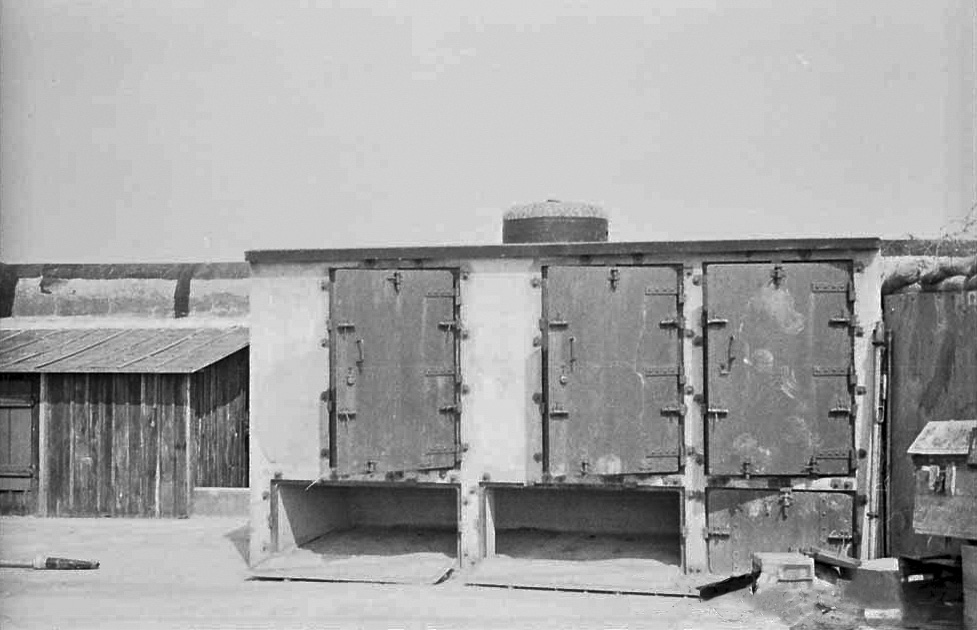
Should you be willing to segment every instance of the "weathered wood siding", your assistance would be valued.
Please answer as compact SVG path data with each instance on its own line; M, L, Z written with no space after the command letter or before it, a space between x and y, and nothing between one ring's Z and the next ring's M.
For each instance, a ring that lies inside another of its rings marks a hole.
M195 487L249 487L248 418L249 362L248 350L242 350L196 373L191 376L192 427L195 449L192 455Z
M912 526L915 489L915 468L906 450L926 424L934 420L969 419L977 416L977 291L947 293L912 293L889 295L884 298L884 314L886 325L893 335L890 398L889 455L890 459L887 524L890 555L915 555L938 554L948 551L944 537L916 535Z
M48 395L50 412L45 451L47 470L47 507L49 516L187 516L191 488L187 472L187 375L150 374L138 375L104 374L53 374L49 376Z

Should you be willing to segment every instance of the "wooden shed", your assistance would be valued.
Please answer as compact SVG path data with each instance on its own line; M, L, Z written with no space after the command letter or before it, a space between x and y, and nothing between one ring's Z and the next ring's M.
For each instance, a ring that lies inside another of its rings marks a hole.
M248 487L248 330L243 327L227 328L0 330L0 370L3 374L0 445L4 459L2 497L5 511L63 516L189 516L193 487Z
M57 516L182 516L204 511L215 501L243 505L244 494L228 489L248 487L248 397L249 387L247 265L221 264L0 265L0 511Z

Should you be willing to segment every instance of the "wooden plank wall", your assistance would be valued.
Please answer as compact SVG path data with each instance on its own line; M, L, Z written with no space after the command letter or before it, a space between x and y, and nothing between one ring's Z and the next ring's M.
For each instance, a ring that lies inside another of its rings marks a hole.
M977 290L968 292L910 293L889 295L884 298L884 315L886 326L893 334L890 394L889 459L890 463L887 513L888 555L923 555L953 552L959 543L948 545L945 538L915 534L912 526L915 488L915 470L907 449L928 421L977 418Z
M187 473L186 415L187 403L187 375L154 374L138 375L112 374L50 374L48 391L50 414L45 455L48 473L47 513L51 516L187 516L191 488Z
M249 368L248 351L244 349L196 373L191 376L192 423L191 430L194 434L195 451L192 455L194 480L194 485L198 487L249 487L248 416Z

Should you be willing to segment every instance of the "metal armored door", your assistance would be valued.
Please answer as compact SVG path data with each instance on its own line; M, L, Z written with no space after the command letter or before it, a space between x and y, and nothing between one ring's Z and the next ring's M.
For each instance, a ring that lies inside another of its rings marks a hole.
M848 265L837 263L799 263L791 264L711 264L706 269L707 421L708 464L710 474L731 475L841 475L850 473L853 441L852 362L852 295Z
M710 571L719 574L742 573L752 570L752 553L757 552L779 552L814 547L832 550L842 555L851 555L853 538L852 533L853 501L850 494L835 492L794 492L789 489L771 490L711 489L707 493L707 533Z
M451 468L457 465L457 325L454 273L446 270L340 270L335 271L331 328L333 343L333 385L335 390L333 467L341 473L356 473Z
M547 371L548 387L547 416L549 472L555 476L585 474L665 473L679 471L683 413L680 385L682 374L681 347L680 280L675 269L666 267L549 267L546 282Z

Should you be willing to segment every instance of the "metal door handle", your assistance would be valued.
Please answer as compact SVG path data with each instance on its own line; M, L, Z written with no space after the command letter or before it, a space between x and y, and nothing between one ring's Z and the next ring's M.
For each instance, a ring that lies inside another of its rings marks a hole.
M736 359L734 352L735 335L730 335L727 348L726 364L720 364L720 374L725 376L730 374L733 365Z
M575 337L571 336L569 339L569 362L571 369L576 361L575 352Z
M357 339L356 342L358 354L358 358L357 363L361 364L365 361L364 344L364 339Z

